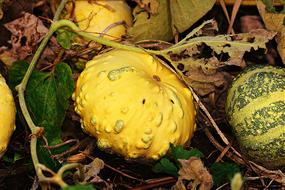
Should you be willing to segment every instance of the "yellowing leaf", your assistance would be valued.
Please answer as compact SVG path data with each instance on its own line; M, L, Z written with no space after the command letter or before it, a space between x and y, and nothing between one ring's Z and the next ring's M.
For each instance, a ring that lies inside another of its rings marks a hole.
M171 0L170 3L171 10L172 22L173 27L177 29L179 33L183 32L193 25L196 22L210 10L216 1L217 0Z
M283 24L285 18L285 14L277 13L271 13L267 11L265 6L262 2L261 0L258 0L257 3L258 10L264 22L267 29L272 30L278 32L276 37L276 41L278 45L277 48L278 51L284 64L285 64L285 27Z
M159 4L158 0L135 0L138 5L145 10L150 13L155 15L156 14L158 13Z
M173 39L175 33L179 32L183 32L190 27L210 10L214 4L216 0L173 0L169 1L165 0L158 0L154 1L144 0L135 0L138 2L138 6L135 8L133 13L135 18L135 22L133 26L129 29L129 33L135 41L146 40L161 40L168 41ZM143 7L145 9L140 9Z
M167 1L165 0L158 0L159 2L158 14L154 15L150 15L146 12L142 12L142 10L138 7L135 8L133 13L135 18L135 22L133 26L129 29L128 33L132 36L135 41L146 40L144 39L153 40L162 40L167 41L172 40L173 36L171 28L171 23L169 11L169 5Z

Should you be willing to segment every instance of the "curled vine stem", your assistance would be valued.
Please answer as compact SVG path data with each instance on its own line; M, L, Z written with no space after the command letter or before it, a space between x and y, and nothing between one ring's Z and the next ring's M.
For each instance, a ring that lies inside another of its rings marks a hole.
M59 168L59 173L53 173L52 177L46 177L43 173L43 167L40 163L37 154L37 140L39 136L38 134L42 131L41 127L35 125L28 111L25 99L25 92L27 85L29 79L39 59L41 54L52 36L59 28L66 27L70 28L72 31L85 38L94 41L98 43L116 48L123 49L131 51L140 52L145 52L146 50L137 47L124 45L122 44L97 37L85 32L83 32L72 22L68 20L59 20L61 21L56 21L52 23L48 32L45 36L37 50L28 68L22 81L16 88L18 95L20 107L24 117L31 131L31 140L30 144L31 154L32 159L35 170L40 182L47 182L56 184L62 187L68 186L62 179L62 174L65 170L70 169L77 167L81 172L79 172L82 178L82 165L80 164L75 165L71 164L64 165L60 170ZM158 54L157 51L147 50L148 53Z
M30 146L32 159L35 169L37 175L42 186L45 183L53 183L63 187L68 185L63 181L62 176L65 171L71 169L76 168L79 170L80 178L82 178L83 174L83 166L77 163L73 164L67 164L63 166L59 169L58 173L52 172L40 163L37 154L37 139L39 138L39 134L42 129L41 127L35 125L28 111L25 99L25 92L27 85L29 79L39 59L41 54L45 48L48 42L52 36L58 29L63 27L68 28L73 32L87 40L95 41L96 42L108 46L129 51L150 53L150 54L163 56L165 58L176 68L167 54L171 49L171 47L167 49L163 50L151 50L133 46L126 45L95 36L92 34L82 31L76 24L69 20L58 20L60 13L63 9L67 0L62 0L58 8L52 23L48 32L45 36L40 45L35 53L33 58L28 68L22 81L16 88L18 95L20 107L24 117L32 133ZM176 50L185 48L191 46L197 42L187 42L187 44L180 44L172 48ZM48 171L53 175L50 177L46 177L43 173L43 171Z

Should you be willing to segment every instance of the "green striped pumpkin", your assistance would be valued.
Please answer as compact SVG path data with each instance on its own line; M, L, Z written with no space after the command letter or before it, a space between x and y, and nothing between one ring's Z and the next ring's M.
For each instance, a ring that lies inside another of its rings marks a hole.
M271 66L254 66L246 69L235 78L228 92L226 103L226 112L229 123L232 127L235 134L240 145L241 151L250 159L270 168L275 168L285 166L285 69Z

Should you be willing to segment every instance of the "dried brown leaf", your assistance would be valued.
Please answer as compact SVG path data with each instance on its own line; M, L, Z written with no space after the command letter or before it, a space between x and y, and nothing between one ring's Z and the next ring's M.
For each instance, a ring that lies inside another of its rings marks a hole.
M164 57L175 67L177 71L187 84L191 86L199 95L204 96L217 91L224 90L228 83L225 78L225 72L222 70L229 65L233 65L244 68L246 65L243 59L244 54L253 50L266 49L266 43L276 35L276 32L268 31L264 29L251 30L249 33L245 33L232 35L201 36L199 37L205 26L213 30L216 28L213 21L207 21L207 23L203 23L201 26L194 30L178 43L164 50L163 49Z
M1 47L0 52L0 57L3 62L7 65L11 65L13 60L21 60L26 59L30 56L32 56L36 49L38 45L48 31L48 30L44 25L42 21L37 17L29 13L24 13L22 17L19 18L4 25L11 33L11 38L10 42L12 47L10 50L5 47ZM46 59L48 60L50 57L54 57L55 53L53 52L59 47L54 37L51 41L49 47L44 50L41 60ZM13 59L5 60L5 55L10 54Z
M172 187L172 190L180 190L193 189L193 190L198 188L200 190L209 190L212 188L213 184L213 180L211 175L208 171L204 166L204 165L200 159L195 157L191 157L190 159L186 160L179 160L182 166L178 173L179 177L176 184ZM183 182L185 180L190 181L188 185L186 187Z
M44 36L48 31L48 29L43 25L42 21L35 16L29 13L25 13L22 17L13 21L9 23L5 24L5 26L12 34L11 42L13 49L15 53L19 53L19 57L20 59L24 59L29 55L32 53L33 49L32 47L33 47L41 41Z
M225 65L221 64L215 57L213 57L209 59L196 59L189 58L183 60L179 63L185 65L184 69L185 71L185 80L200 96L204 96L216 91L216 88L224 86L227 82L225 80L223 72L219 72L217 69Z
M275 39L278 45L277 44L277 49L280 55L284 65L285 65L285 27L283 23L285 18L285 14L277 13L271 13L267 11L265 6L262 2L261 0L258 0L257 3L258 10L264 22L267 29L272 30L277 32L277 35Z
M84 174L84 182L103 182L103 181L98 175L100 172L104 167L104 161L98 158L96 158L89 164L84 166L85 173Z

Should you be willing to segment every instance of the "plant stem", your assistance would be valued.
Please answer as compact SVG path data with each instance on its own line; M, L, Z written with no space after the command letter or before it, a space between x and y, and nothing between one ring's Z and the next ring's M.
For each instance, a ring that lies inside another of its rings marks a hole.
M161 55L160 52L160 51L155 50L151 50L145 49L138 47L127 45L122 44L118 42L112 41L109 40L101 37L98 37L93 34L86 32L82 31L78 26L71 21L69 20L61 20L53 24L56 28L64 27L68 27L69 28L78 35L83 37L88 40L94 41L101 44L115 48L131 51L137 52L141 52L150 53L156 55Z
M58 20L63 9L64 9L65 5L68 1L69 0L62 0L59 5L54 15L53 22L54 20L54 22Z

